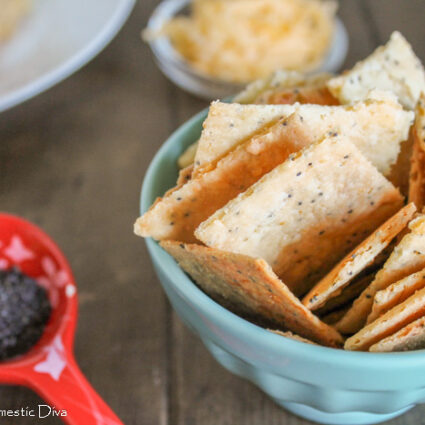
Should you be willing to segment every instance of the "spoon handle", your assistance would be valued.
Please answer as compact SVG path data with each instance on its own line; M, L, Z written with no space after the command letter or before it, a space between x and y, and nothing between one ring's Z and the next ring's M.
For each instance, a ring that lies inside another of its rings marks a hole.
M85 377L74 360L73 356L68 354L65 361L58 358L52 358L50 362L40 363L35 365L27 382L49 405L41 408L41 415L57 416L69 425L124 425L121 421L95 391ZM52 409L49 413L49 408Z

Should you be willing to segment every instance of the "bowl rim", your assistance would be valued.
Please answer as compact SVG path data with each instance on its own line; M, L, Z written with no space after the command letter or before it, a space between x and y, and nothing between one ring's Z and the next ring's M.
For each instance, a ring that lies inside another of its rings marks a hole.
M190 65L172 45L168 37L161 36L147 42L149 45L155 57L159 63L169 63L170 65L205 84L211 83L217 85L230 88L235 91L239 90L256 80L245 82L234 82L212 77L207 74L200 71ZM346 58L348 52L349 42L349 38L348 33L342 20L336 15L334 21L335 26L333 36L328 48L325 53L323 58L314 68L307 71L298 70L298 72L312 74L323 72L334 72L340 69ZM147 24L146 29L157 31L170 18L178 14L182 9L190 4L191 0L162 0L151 14Z
M303 358L307 361L317 361L318 357L336 367L346 367L347 363L352 367L366 368L370 370L381 370L391 368L397 363L397 371L425 366L425 350L387 353L378 353L351 351L304 343L299 341L278 335L266 329L252 323L242 318L223 307L200 289L183 271L177 264L174 259L151 238L145 238L146 244L150 254L161 266L166 258L166 267L162 267L162 270L174 285L176 290L192 303L196 308L211 317L223 328L233 327L232 332L242 335L248 340L249 344L261 346L266 350L282 356L287 356L293 354ZM140 211L142 215L150 206L154 198L158 196L153 189L156 174L162 159L168 156L168 150L187 136L188 132L201 125L208 112L208 107L184 123L171 134L155 154L145 174L143 181L140 200ZM185 141L189 144L196 140ZM179 280L178 288L174 283Z

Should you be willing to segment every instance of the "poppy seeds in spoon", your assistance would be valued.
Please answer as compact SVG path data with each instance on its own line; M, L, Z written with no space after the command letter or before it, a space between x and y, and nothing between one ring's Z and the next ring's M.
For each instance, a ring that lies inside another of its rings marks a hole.
M0 270L0 360L8 359L27 352L32 346L36 344L42 335L45 326L51 314L51 307L46 290L40 286L35 280L22 273L18 268L15 267L8 270Z

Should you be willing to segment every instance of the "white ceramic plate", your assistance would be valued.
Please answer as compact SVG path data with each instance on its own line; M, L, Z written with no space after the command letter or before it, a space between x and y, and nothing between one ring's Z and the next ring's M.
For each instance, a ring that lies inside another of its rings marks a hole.
M132 10L135 0L33 0L32 9L9 41L0 44L0 111L10 108L38 94L64 79L84 65L105 47L117 33L124 23Z

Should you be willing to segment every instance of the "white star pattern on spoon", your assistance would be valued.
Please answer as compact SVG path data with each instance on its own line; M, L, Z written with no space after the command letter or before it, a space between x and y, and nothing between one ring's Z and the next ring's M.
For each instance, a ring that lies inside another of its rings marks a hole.
M13 236L8 247L4 249L4 253L15 263L20 263L27 260L34 258L33 252L26 248L21 239L17 236Z

